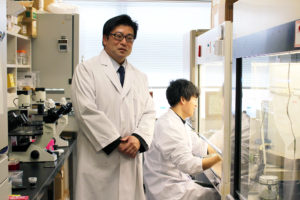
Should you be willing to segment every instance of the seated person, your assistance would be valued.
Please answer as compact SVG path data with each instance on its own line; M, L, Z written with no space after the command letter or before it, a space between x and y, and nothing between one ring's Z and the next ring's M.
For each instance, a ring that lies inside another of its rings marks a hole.
M166 92L167 99L171 107L167 112L158 119L155 125L155 129L153 141L149 150L145 153L144 168L144 181L146 189L146 195L148 200L187 200L210 199L220 199L219 195L215 189L202 187L193 181L190 176L198 174L209 168L221 160L220 156L216 154L214 150L198 137L196 133L187 128L185 122L187 118L192 116L197 105L197 99L199 95L198 89L194 86L192 82L183 79L179 79L171 82ZM213 155L207 156L207 152ZM206 156L206 158L200 158Z

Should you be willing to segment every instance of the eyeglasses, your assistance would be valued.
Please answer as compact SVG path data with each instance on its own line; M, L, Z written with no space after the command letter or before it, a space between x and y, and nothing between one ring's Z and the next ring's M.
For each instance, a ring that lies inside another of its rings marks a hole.
M125 37L126 41L127 42L128 42L132 43L134 40L134 35L131 34L125 35L119 32L115 33L110 33L110 36L111 34L114 38L115 39L119 41L122 41Z

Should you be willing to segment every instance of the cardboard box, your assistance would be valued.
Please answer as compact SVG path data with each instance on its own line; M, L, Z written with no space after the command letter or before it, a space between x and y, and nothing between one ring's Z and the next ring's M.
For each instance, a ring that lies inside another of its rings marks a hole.
M26 0L24 1L17 1L18 3L27 8L28 7L32 7L33 3L33 1L30 1Z
M211 28L213 28L221 24L225 21L233 21L233 3L234 3L239 0L212 0L211 13Z
M33 21L30 23L26 23L27 29L27 35L33 37L31 38L36 38L37 36L37 21Z
M27 22L25 23L35 21L37 20L37 13L36 8L32 7L26 8L26 11L24 13L23 18L23 22Z
M41 7L40 4L40 0L34 0L33 7L34 7L38 10L45 10L47 11L48 4L49 5L53 3L57 3L56 2L55 0L44 0L44 2L42 6L44 7Z
M55 198L53 199L61 200L66 199L70 199L70 195L68 178L68 162L65 162L61 169L60 170L57 174L54 181L54 189L55 193L54 196Z

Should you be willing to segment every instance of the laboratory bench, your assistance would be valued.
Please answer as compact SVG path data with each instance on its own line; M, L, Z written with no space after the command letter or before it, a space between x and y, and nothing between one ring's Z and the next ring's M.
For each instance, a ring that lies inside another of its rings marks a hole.
M12 194L19 194L23 196L29 196L29 200L43 200L45 199L50 200L54 199L55 188L54 185L54 180L56 176L59 172L65 162L68 162L69 170L68 168L69 176L69 183L70 199L73 199L73 183L74 171L73 167L74 155L73 150L75 153L76 143L76 133L72 132L62 132L61 136L69 141L69 146L65 147L58 147L58 149L62 149L65 151L59 156L58 156L56 161L52 162L24 162L20 163L20 168L23 172L23 179L22 177L23 182L22 187L14 188L12 190ZM37 183L32 187L28 181L28 177L37 177Z

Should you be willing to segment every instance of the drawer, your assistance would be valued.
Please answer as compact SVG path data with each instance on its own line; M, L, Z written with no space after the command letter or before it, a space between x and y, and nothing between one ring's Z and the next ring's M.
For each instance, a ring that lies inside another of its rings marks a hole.
M0 183L0 198L1 200L5 200L9 198L8 197L11 193L11 185L8 180L8 177L4 182Z
M7 177L8 179L8 159L7 155L3 154L1 155L0 156L0 183L2 183Z

